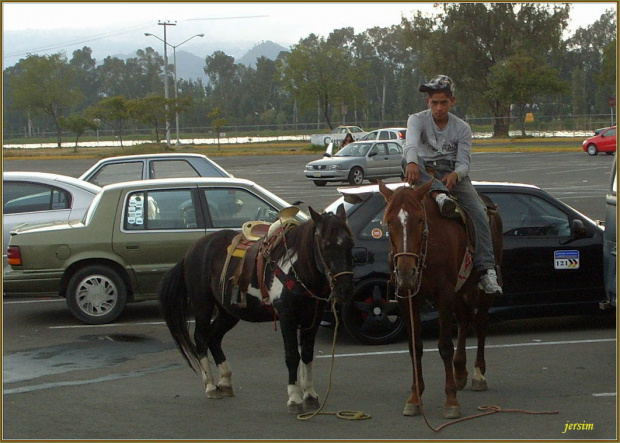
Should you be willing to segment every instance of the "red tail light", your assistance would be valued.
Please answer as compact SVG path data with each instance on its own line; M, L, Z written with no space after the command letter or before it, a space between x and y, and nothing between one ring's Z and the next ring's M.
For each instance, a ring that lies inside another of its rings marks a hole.
M16 246L9 246L7 249L7 254L8 264L14 266L21 266L22 264L22 260L20 248Z

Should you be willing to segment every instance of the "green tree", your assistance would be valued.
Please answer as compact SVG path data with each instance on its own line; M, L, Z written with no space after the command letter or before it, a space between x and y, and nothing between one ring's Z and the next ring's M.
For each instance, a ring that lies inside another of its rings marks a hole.
M221 117L222 113L221 108L217 107L207 115L212 119L211 125L214 131L217 135L218 145L218 150L221 150L220 139L221 129L227 125L227 120Z
M169 130L166 127L166 122L170 122L174 116L174 99L167 99L162 96L149 96L147 97L128 100L126 106L130 116L135 120L143 123L152 125L155 135L155 142L159 143L161 139L160 136L160 129L164 127L164 131Z
M551 95L568 91L568 84L559 80L557 71L544 62L524 53L519 53L492 67L487 78L489 88L485 95L492 100L503 101L510 105L515 105L518 119L520 123L522 136L525 137L525 120L526 108L535 104L535 99L542 95Z
M338 106L347 105L349 100L356 95L355 85L351 78L352 57L347 49L337 44L328 44L324 39L312 34L295 45L285 59L280 61L279 68L282 84L295 98L300 107L308 109L316 108L329 128L333 130L332 117L332 106Z
M20 60L20 75L12 79L11 98L15 107L29 113L48 115L52 119L57 131L57 146L61 148L62 138L62 128L59 120L81 101L82 95L75 86L75 70L68 63L64 54L59 53L47 56L30 55L25 59Z
M450 74L457 86L459 107L464 105L470 112L478 111L491 114L494 118L493 131L495 137L509 136L510 104L502 97L493 98L485 93L489 89L488 78L491 68L523 50L536 59L546 60L562 49L562 34L568 23L570 4L514 3L445 3L438 5L440 13L430 18L418 13L411 21L404 21L407 44L420 59L419 68L425 78L429 79L438 74Z
M79 115L75 114L68 117L62 117L60 121L62 127L72 132L76 135L75 141L74 152L77 152L78 142L79 138L89 129L93 130L97 130L98 126L96 122L89 118Z
M215 51L212 56L207 56L205 60L206 64L204 71L209 78L213 87L214 104L221 109L222 115L227 115L231 112L238 67L234 62L234 57L226 55L223 51Z
M123 146L123 132L130 117L127 105L127 101L124 96L116 96L101 100L99 103L91 107L87 110L87 114L93 118L98 119L110 126L114 128L115 135L119 138L121 149Z

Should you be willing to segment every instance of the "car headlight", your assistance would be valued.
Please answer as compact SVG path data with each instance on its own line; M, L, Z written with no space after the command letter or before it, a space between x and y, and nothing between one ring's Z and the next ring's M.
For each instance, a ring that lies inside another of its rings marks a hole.
M342 165L340 164L332 164L334 165L329 165L328 164L327 169L334 170L340 170L344 169Z

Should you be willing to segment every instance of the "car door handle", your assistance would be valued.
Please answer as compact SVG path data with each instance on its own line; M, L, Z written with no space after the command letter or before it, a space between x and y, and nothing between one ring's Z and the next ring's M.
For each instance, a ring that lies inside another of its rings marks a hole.
M133 250L138 250L139 248L139 246L137 245L126 245L126 249Z

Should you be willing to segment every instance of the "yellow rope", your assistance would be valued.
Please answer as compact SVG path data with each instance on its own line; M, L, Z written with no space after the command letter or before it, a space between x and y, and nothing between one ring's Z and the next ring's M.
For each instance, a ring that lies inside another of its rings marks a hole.
M337 338L337 332L339 328L339 320L335 305L335 299L332 299L331 307L335 322L334 332L332 344L332 357L330 367L328 388L323 401L319 408L315 411L298 414L297 417L300 420L308 420L318 415L334 415L338 418L348 420L359 420L370 419L371 415L358 411L351 411L343 410L336 412L321 412L327 401L331 388L332 377L335 358L335 350Z

